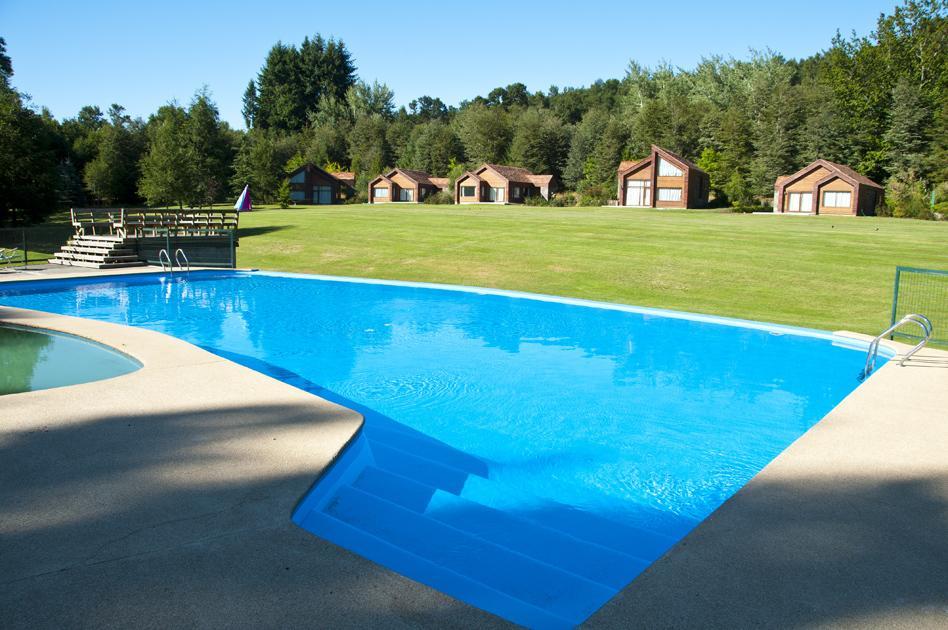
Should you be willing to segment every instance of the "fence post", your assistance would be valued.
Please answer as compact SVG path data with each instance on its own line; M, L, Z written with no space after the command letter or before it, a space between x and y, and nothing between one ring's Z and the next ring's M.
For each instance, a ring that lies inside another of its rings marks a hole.
M229 236L230 269L236 269L236 260L235 243L234 238L235 230L231 229L232 230L228 230Z
M896 320L899 292L900 276L902 267L897 265L893 289L893 293L892 308L890 320L890 326L894 324ZM890 337L890 339L894 339L894 332Z
M23 266L25 270L28 264L27 236L27 230L24 228L22 231L22 240L23 262Z

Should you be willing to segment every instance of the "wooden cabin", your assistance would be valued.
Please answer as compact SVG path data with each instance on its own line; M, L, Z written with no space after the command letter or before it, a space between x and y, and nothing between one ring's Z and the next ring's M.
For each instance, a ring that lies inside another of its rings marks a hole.
M637 161L624 161L620 163L617 174L617 196L619 206L665 208L700 208L707 205L710 191L708 174L689 160L653 144L649 156Z
M340 173L330 173L312 164L304 164L289 174L290 192L291 200L297 204L325 205L342 203L354 194L354 174L346 172Z
M482 203L496 203L501 204L522 203L531 196L539 196L548 200L557 191L558 183L554 175L537 175L524 168L504 165L484 164L475 170L466 172L455 183L455 203L461 204Z
M450 187L450 179L434 177L424 171L396 168L384 174L380 175L369 183L368 190L368 203L375 203L419 203L431 195L446 190Z
M775 183L774 200L774 213L846 215L875 215L877 209L884 199L884 191L883 187L847 166L819 159L791 175L778 177Z

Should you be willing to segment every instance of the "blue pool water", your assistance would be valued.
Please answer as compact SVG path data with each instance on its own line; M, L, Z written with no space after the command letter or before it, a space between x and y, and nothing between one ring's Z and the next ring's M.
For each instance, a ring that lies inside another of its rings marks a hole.
M0 395L46 389L107 379L132 372L140 368L141 364L124 354L91 341L74 336L41 329L4 325L0 325ZM73 368L80 363L83 368L80 373Z
M363 412L367 420L362 433L297 508L293 518L300 526L417 580L518 623L536 627L567 627L580 623L722 503L856 387L866 345L802 329L506 293L253 272L201 272L182 277L134 276L98 281L47 281L0 288L0 303L145 327L172 335Z

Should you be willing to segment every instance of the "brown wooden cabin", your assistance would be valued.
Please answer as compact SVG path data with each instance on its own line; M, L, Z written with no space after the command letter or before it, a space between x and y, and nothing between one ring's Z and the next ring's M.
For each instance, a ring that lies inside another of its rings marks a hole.
M392 202L419 203L431 195L448 189L451 181L447 178L434 177L424 171L396 168L386 173L380 175L369 183L368 190L368 203L387 203Z
M540 196L548 200L557 191L558 183L554 175L537 175L524 168L504 165L485 164L474 170L465 173L455 182L455 203L461 204L480 203L522 203L530 196Z
M792 175L778 177L775 183L774 202L774 213L846 215L875 215L877 209L884 199L884 191L883 187L847 166L834 163L826 160L818 159Z
M291 200L295 203L300 204L325 205L342 203L355 193L354 185L354 173L330 173L312 164L304 164L289 174Z
M708 204L710 186L708 174L690 161L667 150L652 144L649 156L637 161L622 161L618 167L618 206L670 208L701 208Z

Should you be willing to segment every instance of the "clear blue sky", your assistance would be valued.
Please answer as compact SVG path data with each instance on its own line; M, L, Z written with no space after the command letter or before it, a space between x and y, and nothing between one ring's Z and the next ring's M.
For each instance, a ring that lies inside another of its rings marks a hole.
M224 2L161 0L154 2L48 2L44 0L0 0L0 37L4 37L15 68L14 85L61 118L74 116L82 105L95 104L105 109L114 101L125 106L131 115L145 117L170 99L186 104L197 88L208 84L224 119L241 128L241 97L249 79L256 75L269 48L278 40L294 44L315 33L342 38L353 54L361 79L385 81L394 91L399 106L425 93L453 104L519 80L532 91L553 86L582 86L601 78L622 78L630 58L650 66L664 60L687 69L712 53L745 58L749 50L769 48L791 58L807 56L826 48L836 30L868 36L881 12L891 13L897 0L797 0L787 3L762 0L653 2L649 1L549 0L544 3L486 0L477 3L415 2Z

